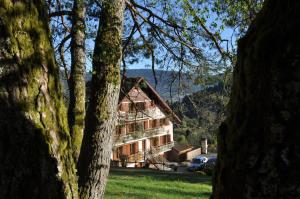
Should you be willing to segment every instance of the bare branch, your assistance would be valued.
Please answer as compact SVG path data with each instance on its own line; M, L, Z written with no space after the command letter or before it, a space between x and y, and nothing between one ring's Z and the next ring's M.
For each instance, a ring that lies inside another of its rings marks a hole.
M140 28L140 25L138 23L136 13L131 10L130 11L131 15L136 27L140 35L144 42L151 54L152 66L152 71L155 82L155 90L157 86L157 79L155 71L155 61L154 52L153 48L146 39Z
M194 18L200 25L212 41L223 58L226 57L230 59L232 62L232 57L229 52L225 52L223 48L220 45L218 41L218 39L215 34L214 34L208 30L208 29L204 23L198 16L195 11L190 4L191 3L185 2L187 7L192 14Z
M164 30L158 26L154 23L149 20L149 17L151 17L151 15L147 18L146 18L139 12L137 10L133 4L127 0L125 1L129 9L141 18L152 27L152 28L157 30L164 35L174 41L182 44L187 47L191 50L195 50L199 49L195 47L182 40L180 40L177 38L169 34ZM174 26L171 27L175 28Z
M62 65L64 69L65 74L68 85L70 84L69 79L68 71L66 61L65 63L64 52L64 46L67 41L71 38L71 34L67 35L60 43L58 49L60 55L60 59L62 63Z
M72 11L66 10L59 10L61 11L57 11L49 13L49 17L60 17L65 15L72 16L73 12L72 14Z

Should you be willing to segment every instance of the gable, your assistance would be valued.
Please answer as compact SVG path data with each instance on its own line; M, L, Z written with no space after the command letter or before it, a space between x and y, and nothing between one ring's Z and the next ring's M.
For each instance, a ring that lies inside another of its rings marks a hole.
M120 103L127 102L143 102L152 100L147 96L147 95L141 88L137 87L133 87L126 95L125 94L123 98L120 102Z
M119 101L119 105L128 103L133 102L146 102L146 108L147 107L152 105L147 105L149 103L152 101L157 105L158 105L163 112L166 116L171 116L173 120L177 123L181 123L181 121L178 117L169 106L159 95L155 90L147 81L140 77L136 78L126 78L122 83Z

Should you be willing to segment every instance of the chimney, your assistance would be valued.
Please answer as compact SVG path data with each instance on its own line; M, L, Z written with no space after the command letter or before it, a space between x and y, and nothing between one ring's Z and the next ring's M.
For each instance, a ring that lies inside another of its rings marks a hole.
M207 149L208 147L207 140L208 139L204 138L202 139L201 140L201 153L206 154L208 153Z

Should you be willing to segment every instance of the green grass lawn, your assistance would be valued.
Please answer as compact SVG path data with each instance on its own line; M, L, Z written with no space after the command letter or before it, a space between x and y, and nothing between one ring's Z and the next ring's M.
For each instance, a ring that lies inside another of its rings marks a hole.
M121 169L113 168L110 172L108 183L106 188L105 199L175 199L205 199L209 198L211 191L211 177L202 175L195 173L186 173L182 174L173 172L166 172L153 170L141 169Z

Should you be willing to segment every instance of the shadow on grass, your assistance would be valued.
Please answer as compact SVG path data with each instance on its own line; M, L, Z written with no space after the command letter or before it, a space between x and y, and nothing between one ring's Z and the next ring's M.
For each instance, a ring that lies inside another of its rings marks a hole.
M148 169L144 169L126 168L111 168L110 173L111 174L115 176L125 176L146 177L150 177L156 180L161 181L178 181L190 183L200 183L202 184L211 185L211 178L210 176L206 176L195 173L181 173L165 171L160 171Z

